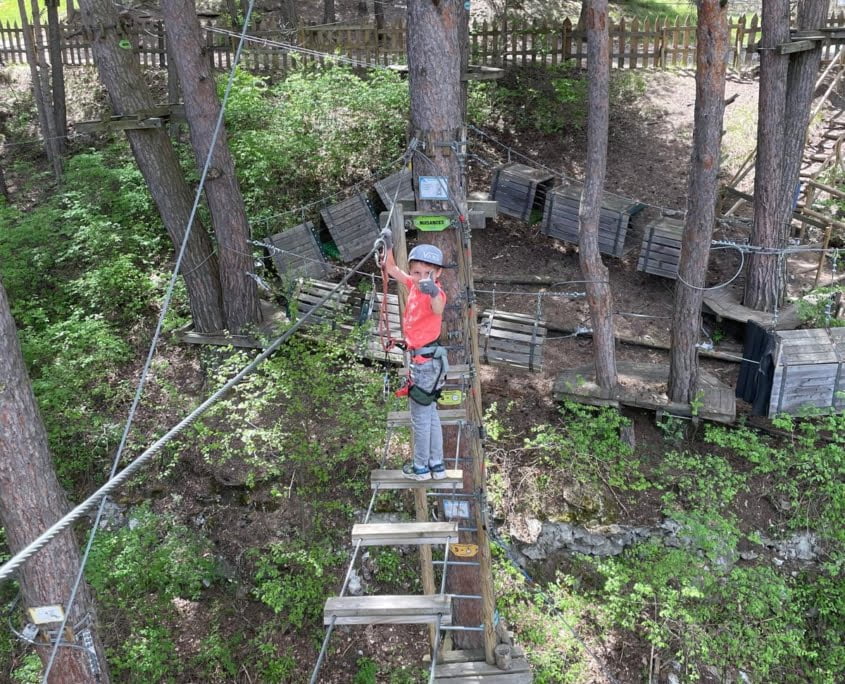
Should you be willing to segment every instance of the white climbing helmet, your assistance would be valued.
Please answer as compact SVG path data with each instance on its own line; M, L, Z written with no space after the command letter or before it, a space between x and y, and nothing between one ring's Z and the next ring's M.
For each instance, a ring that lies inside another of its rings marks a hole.
M419 261L441 267L443 266L443 255L441 250L435 246L427 244L419 244L412 249L408 256L409 261Z

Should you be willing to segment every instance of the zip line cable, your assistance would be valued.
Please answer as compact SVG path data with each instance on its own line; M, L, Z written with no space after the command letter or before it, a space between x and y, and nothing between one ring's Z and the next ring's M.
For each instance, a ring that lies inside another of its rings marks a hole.
M156 327L117 451L114 458L109 477L114 478L123 454L136 413L142 397L164 323L173 295L201 199L204 185L208 175L213 155L223 124L226 103L229 97L244 44L244 40L254 6L255 0L250 0L245 17L240 39L235 54L211 139L209 148L196 191L194 200L177 258L175 262ZM104 496L100 503L66 608L58 633L63 634L80 586L84 572L99 526L106 501ZM41 681L46 684L55 661L59 646L60 638L54 645Z

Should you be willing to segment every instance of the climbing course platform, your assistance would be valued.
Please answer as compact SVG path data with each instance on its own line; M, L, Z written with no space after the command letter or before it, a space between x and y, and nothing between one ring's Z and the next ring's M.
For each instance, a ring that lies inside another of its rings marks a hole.
M327 324L347 330L352 328L352 288L345 286L336 291L306 322L304 326ZM302 317L317 307L321 300L335 288L338 284L314 279L302 279L296 285L292 298L295 305L291 307L290 316L294 321Z
M579 182L553 188L546 196L541 232L546 235L570 243L578 244L580 232L579 206L583 186ZM631 217L642 209L644 204L608 193L603 193L598 232L598 245L601 253L616 257L622 257L626 250L627 231Z
M490 198L498 203L498 212L516 218L529 222L541 216L546 196L553 186L555 178L553 174L545 170L535 168L522 164L511 162L498 167L493 171Z
M247 335L234 335L224 331L205 333L194 332L193 323L189 323L175 330L173 334L181 343L205 345L226 346L261 349L265 346L264 340L271 340L280 334L288 320L283 309L279 306L265 300L259 302L262 313L262 322L255 334Z
M703 304L718 320L727 319L745 323L751 320L768 329L785 330L791 330L796 328L802 323L796 304L792 303L780 308L776 321L773 312L763 312L746 307L741 304L743 294L740 286L730 286L705 292L703 298Z
M684 223L679 220L662 217L649 222L644 228L642 244L638 261L637 270L655 275L677 280Z
M547 335L546 321L523 314L505 312L497 310L484 310L479 328L479 349L482 362L494 365L512 366L538 372L542 366L543 344Z
M451 489L455 486L461 487L463 482L463 474L461 470L447 469L445 478L418 481L410 479L404 476L401 470L379 469L371 471L371 487L381 489Z
M442 425L454 425L467 422L467 415L465 407L457 409L443 409L439 410L439 416ZM410 427L411 423L411 416L410 411L397 411L388 413L387 420L388 428L399 427Z
M314 232L314 223L309 221L285 230L269 237L267 241L270 246L269 252L278 273L283 279L304 278L323 278L328 273L329 267L321 251Z
M374 241L378 238L380 228L367 200L363 193L356 193L350 197L334 205L325 208L320 212L324 222L333 240L337 246L342 261L350 261L366 254L372 249Z
M483 652L479 651L444 651L438 659L439 664L435 668L435 675L434 682L442 684L531 684L533 677L528 663L521 648L513 647L509 670L503 670L494 665L490 665L485 662Z
M357 524L353 525L351 536L353 545L360 541L363 546L438 544L456 543L459 541L457 520L449 522L422 522Z
M667 395L669 364L621 362L617 365L618 378L617 387L608 392L596 384L594 365L588 365L563 371L554 382L553 395L557 401L570 400L599 406L617 406L624 405L662 411L681 416L698 416L705 419L728 424L733 423L736 417L736 402L733 387L726 385L715 374L700 368L695 406L670 402Z

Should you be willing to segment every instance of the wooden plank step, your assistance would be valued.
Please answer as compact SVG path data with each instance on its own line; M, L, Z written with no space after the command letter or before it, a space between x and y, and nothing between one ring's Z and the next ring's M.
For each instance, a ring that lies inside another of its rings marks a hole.
M503 682L513 682L531 681L530 664L523 658L514 658L511 663L511 668L507 671L501 670L494 665L490 665L483 661L473 661L457 662L440 664L435 667L435 681L448 682L453 683L456 678L474 677L470 681L492 682L490 684L499 684ZM506 679L507 676L529 674L529 679L520 678L512 679Z
M509 672L499 671L500 675L473 675L453 677L435 677L434 682L444 684L530 684L534 681L532 672Z
M396 523L355 524L352 529L352 540L353 544L359 541L365 546L392 545L410 545L455 543L459 540L457 520L450 522L420 522Z
M441 424L448 425L459 424L468 421L466 409L461 408L459 409L446 409L438 411ZM406 427L411 425L410 411L397 411L388 413L387 422L387 427Z
M451 489L455 484L459 488L463 486L463 474L461 470L446 470L446 477L441 479L414 480L404 477L401 470L376 469L371 472L371 488L375 489L378 485L380 490L395 489Z
M335 624L406 624L437 623L438 617L443 625L451 624L451 595L393 595L346 597L329 597L324 607L324 624L329 625L335 618Z
M439 664L454 663L459 663L473 661L485 661L485 654L483 649L479 648L477 649L468 649L450 650L442 651L438 656L437 660ZM525 655L522 647L514 643L511 650L512 658L521 658ZM430 654L423 657L424 662L430 663L431 659Z
M451 364L446 375L446 381L463 380L467 380L471 377L469 364ZM410 372L408 368L402 368L397 371L399 376L407 377Z

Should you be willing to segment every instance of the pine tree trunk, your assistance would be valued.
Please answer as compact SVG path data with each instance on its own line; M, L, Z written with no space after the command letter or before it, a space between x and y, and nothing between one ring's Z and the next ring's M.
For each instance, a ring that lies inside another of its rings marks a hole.
M587 159L585 170L585 181L579 209L579 260L586 284L587 297L591 313L597 385L609 392L615 388L617 380L612 301L608 271L602 261L598 246L598 234L601 204L606 171L609 112L609 69L607 0L591 0L587 11L588 77Z
M323 11L323 24L332 24L336 22L335 5L334 0L324 0Z
M217 241L225 327L233 333L238 333L246 326L260 323L260 311L256 283L248 274L254 272L249 225L232 158L228 147L225 128L220 126L204 188ZM174 52L175 64L183 94L192 145L198 168L202 169L206 162L220 110L220 104L216 94L214 77L202 52L203 42L193 0L162 0L161 5L169 42L179 46Z
M668 393L670 401L689 404L693 400L698 376L698 353L697 348L701 319L701 307L708 263L715 216L722 128L724 112L724 96L728 42L727 9L719 0L699 0L698 5L695 119L685 227L679 263L679 279L676 283L670 355L671 360Z
M761 26L762 34L760 58L761 63L758 108L757 160L755 170L754 199L754 215L751 239L751 245L777 249L785 246L786 228L782 223L781 198L787 71L789 56L777 54L776 45L789 41L789 0L767 0L763 5ZM751 254L749 258L744 298L745 305L756 310L773 311L780 303L784 281L782 265L783 260L776 254Z
M109 94L114 112L119 115L150 111L155 104L132 52L119 47L118 18L114 5L107 0L80 0L80 12L84 28L98 39L93 41L92 47L100 78ZM166 132L161 128L127 130L127 136L137 163L146 181L167 230L178 252L181 247L193 204L193 197ZM195 218L182 264L195 329L199 332L213 332L225 328L217 261L204 228Z
M62 161L56 145L56 138L51 114L47 105L46 96L42 88L41 76L38 67L38 60L32 25L29 20L24 0L18 0L22 31L27 61L29 66L33 92L39 124L44 141L46 154L51 165L56 179L62 178Z
M5 291L0 282L0 521L5 531L10 552L17 553L69 510L68 502L55 474L46 435L24 363ZM25 607L30 608L59 604L65 609L80 566L80 556L72 530L67 530L24 564L18 573ZM92 671L89 653L78 648L59 647L49 679L49 684L80 684L88 682L107 684L110 680L103 648L97 630L97 619L89 589L83 581L68 615L67 626L82 625L64 636L78 647L83 645L83 631L89 628L94 646L94 659L100 671L98 678ZM44 664L49 660L52 647L48 643L35 649ZM44 627L55 631L60 624L49 624ZM43 644L46 640L43 633L35 638Z
M386 0L375 0L373 6L374 19L376 28L379 30L383 29L385 21L385 14L384 7Z
M783 171L780 195L782 201L779 220L786 230L791 223L791 215L798 186L800 169L805 147L807 131L814 93L813 91L821 60L822 42L817 40L814 49L791 54L787 74L785 116L782 139L783 149ZM824 25L828 12L829 0L805 0L798 5L797 29L816 29ZM785 231L784 241L790 236Z
M53 115L58 153L64 153L66 137L68 133L66 107L66 99L63 62L61 46L61 26L58 14L58 0L46 0L48 24L48 46L50 58L50 70L52 90Z

